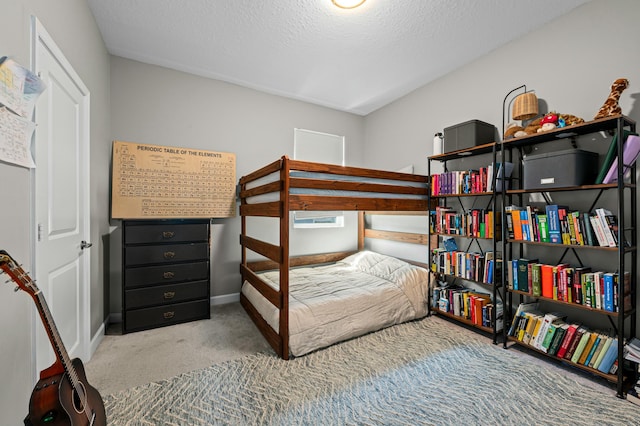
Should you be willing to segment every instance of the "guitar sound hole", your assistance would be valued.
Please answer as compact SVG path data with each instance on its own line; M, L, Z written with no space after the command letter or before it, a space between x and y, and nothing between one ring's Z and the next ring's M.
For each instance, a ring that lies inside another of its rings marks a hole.
M84 412L85 403L86 397L86 391L83 383L79 382L79 390L73 390L73 406L77 413L80 414Z

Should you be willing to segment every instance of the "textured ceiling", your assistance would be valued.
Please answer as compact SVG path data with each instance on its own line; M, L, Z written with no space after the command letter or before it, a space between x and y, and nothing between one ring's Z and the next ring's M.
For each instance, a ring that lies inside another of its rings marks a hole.
M547 23L589 0L368 0L360 8L349 10L337 9L330 0L88 0L109 52L114 55L182 71L362 115L366 115L419 87Z

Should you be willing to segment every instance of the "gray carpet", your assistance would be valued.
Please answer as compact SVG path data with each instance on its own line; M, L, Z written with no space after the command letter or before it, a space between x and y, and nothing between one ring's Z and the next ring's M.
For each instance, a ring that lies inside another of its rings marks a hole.
M548 363L537 361L515 349L504 350L501 345L495 346L485 337L448 323L436 317L396 326L288 361L281 360L270 353L260 353L112 394L104 397L109 425L209 425L216 424L247 425L444 425L448 424L521 425L630 425L640 423L640 407L617 398L612 388L588 383L582 378Z

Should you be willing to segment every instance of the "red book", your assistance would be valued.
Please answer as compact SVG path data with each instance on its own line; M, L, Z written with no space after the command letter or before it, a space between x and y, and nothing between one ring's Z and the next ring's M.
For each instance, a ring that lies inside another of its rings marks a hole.
M556 355L559 358L563 358L571 344L576 334L576 331L579 325L575 324L571 324L567 330L566 334Z
M542 292L542 296L552 299L553 297L553 289L554 285L553 280L553 266L544 264L541 267Z

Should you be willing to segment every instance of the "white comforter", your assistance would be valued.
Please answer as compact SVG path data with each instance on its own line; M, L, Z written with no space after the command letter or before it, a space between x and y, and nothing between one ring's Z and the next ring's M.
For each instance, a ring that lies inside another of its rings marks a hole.
M289 346L291 354L298 356L343 340L426 315L429 275L427 270L388 256L367 251L362 251L332 265L290 270ZM279 322L278 310L261 296L249 283L245 282L241 290L271 327L277 331ZM262 273L262 278L274 288L278 288L278 271Z

